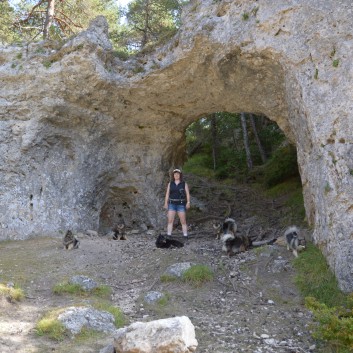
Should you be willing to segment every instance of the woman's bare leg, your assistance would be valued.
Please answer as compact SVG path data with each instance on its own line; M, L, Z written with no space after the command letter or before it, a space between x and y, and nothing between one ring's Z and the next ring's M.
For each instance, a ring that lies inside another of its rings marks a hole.
M185 236L189 235L188 234L186 219L186 213L184 212L178 212L178 214L182 227L183 235Z
M172 233L174 220L176 212L174 211L169 210L168 213L168 218L167 231L167 235L171 235Z

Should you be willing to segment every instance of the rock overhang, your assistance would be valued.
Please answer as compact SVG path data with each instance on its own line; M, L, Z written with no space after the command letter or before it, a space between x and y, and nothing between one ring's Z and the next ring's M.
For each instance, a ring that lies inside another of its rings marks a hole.
M1 50L1 107L3 183L1 197L3 205L11 203L11 207L4 209L0 220L2 237L22 237L31 234L56 233L62 229L107 228L120 215L144 227L160 225L162 218L158 201L165 182L165 173L171 165L180 163L183 159L184 131L189 124L205 114L220 111L261 113L276 121L288 137L296 144L308 219L315 227L314 240L321 247L344 289L350 288L350 270L342 250L351 247L351 227L353 222L352 197L351 117L352 99L348 94L353 76L347 54L352 49L351 4L344 0L338 8L333 1L289 1L284 4L270 1L191 1L184 14L180 31L169 43L146 54L141 54L125 62L115 57L108 39L106 21L101 17L97 18L88 29L58 49L47 43L35 44L27 48L7 48ZM38 53L38 46L47 47L44 53ZM333 60L339 60L339 68L332 65ZM23 60L16 58L19 52L23 53Z

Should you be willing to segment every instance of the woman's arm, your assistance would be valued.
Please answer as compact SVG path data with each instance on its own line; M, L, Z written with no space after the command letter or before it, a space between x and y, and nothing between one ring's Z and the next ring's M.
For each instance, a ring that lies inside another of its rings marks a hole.
M189 188L187 183L185 183L186 201L187 200L186 208L189 209L190 207L190 195Z
M170 191L170 183L168 183L168 184L165 197L164 208L167 209L168 209L168 203Z

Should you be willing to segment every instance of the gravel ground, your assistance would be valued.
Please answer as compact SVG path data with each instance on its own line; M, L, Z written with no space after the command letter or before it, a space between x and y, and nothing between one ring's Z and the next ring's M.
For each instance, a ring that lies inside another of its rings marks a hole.
M90 304L92 299L53 295L52 290L54 285L75 275L89 276L99 283L109 285L112 289L111 302L123 310L128 324L137 321L147 321L174 316L187 315L195 326L199 353L254 352L258 353L283 352L305 352L316 351L315 344L310 335L311 315L303 306L303 302L293 282L295 271L292 265L293 255L282 245L276 244L253 249L231 257L225 256L221 250L221 244L212 232L211 217L216 211L201 199L209 199L209 188L205 188L201 194L194 189L193 197L198 196L199 208L194 212L190 212L189 222L194 224L187 241L182 237L179 229L175 231L174 236L185 243L183 248L173 249L157 249L155 245L156 235L151 232L129 234L127 240L110 240L105 236L81 236L81 248L65 252L58 238L41 237L24 241L10 241L0 243L0 282L13 281L25 290L26 298L18 304L10 303L2 298L0 302L0 353L96 352L113 341L109 335L101 335L83 340L72 340L68 338L61 342L56 342L35 334L35 324L43 314L52 309L75 305ZM237 189L227 189L230 196L234 191L237 196L231 207L232 213L238 222L240 231L245 232L254 239L274 238L283 232L282 220L285 209L278 200L261 200L251 190L244 187ZM190 262L209 266L215 275L213 280L197 287L192 284L178 281L162 282L160 277L169 266L180 262ZM148 304L142 299L150 290L164 293L168 300L162 304ZM218 197L213 197L213 208L219 196L223 200L225 191L210 190ZM219 217L227 206L218 205ZM257 203L255 208L250 201Z

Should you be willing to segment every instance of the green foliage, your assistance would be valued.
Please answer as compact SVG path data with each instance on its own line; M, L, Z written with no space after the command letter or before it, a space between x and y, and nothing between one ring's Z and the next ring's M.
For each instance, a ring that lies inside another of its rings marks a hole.
M305 212L303 193L302 187L300 181L297 179L299 182L298 188L290 195L285 204L291 208L291 214L297 218L290 223L295 223L299 224L299 223L304 221L306 215Z
M3 284L0 283L0 296L6 297L11 299L12 300L17 301L21 301L24 297L24 293L22 289L16 286L12 287L8 287L7 285Z
M297 162L297 158L296 149L291 145L288 144L281 147L276 150L271 158L266 164L264 168L264 184L270 187L280 183L285 180L294 176L298 176L299 172Z
M327 182L326 182L324 190L326 194L330 192L331 190L332 192L332 189L329 183Z
M175 276L164 274L160 278L162 283L165 283L183 280L181 281L186 282L196 286L201 286L204 282L211 281L213 278L213 274L212 270L208 267L204 265L194 265L184 272L182 277L181 279Z
M145 71L143 67L142 66L138 66L136 67L132 70L134 74L143 73Z
M161 275L160 279L162 283L164 283L173 282L177 280L177 277L175 276L170 275L166 274L162 274L164 275Z
M212 166L212 160L209 154L196 154L188 159L186 163L184 164L183 168L186 173L191 173L200 176L206 177L210 177L214 176L214 173L211 166Z
M339 59L335 59L335 61L334 59L332 63L333 67L335 67L335 68L339 66Z
M69 294L72 295L86 297L92 295L102 298L104 298L108 297L111 293L111 289L110 287L105 285L101 285L97 287L90 291L87 291L82 288L83 287L78 284L74 284L67 282L61 282L63 283L56 284L53 288L53 293L57 295Z
M53 340L58 341L64 340L68 333L64 325L58 320L58 316L65 311L65 307L60 309L52 310L44 315L37 323L35 328L37 335L42 336L46 336ZM113 315L114 319L114 323L117 328L123 327L126 323L126 319L124 315L120 309L104 301L93 303L93 307L98 310L108 312ZM88 329L82 329L76 337L77 341L83 341L93 337L97 337L101 334Z
M97 341L101 336L102 338L103 333L92 329L89 329L85 327L83 327L78 334L74 337L74 341L76 345L77 345L88 342L89 341Z
M320 302L328 306L341 305L346 304L346 296L339 290L336 278L330 269L326 261L320 250L312 244L308 243L306 248L299 257L294 260L294 265L297 271L296 283L303 296L308 296L316 298Z
M249 13L245 12L242 14L242 19L245 21L249 19Z
M319 74L319 72L317 68L316 67L314 75L314 79L316 79L317 81Z
M331 352L344 353L352 352L353 346L353 294L346 295L340 291L337 281L320 250L313 245L309 243L305 251L302 252L300 257L294 259L294 265L297 271L296 284L305 298L305 303L308 309L312 311L317 325L313 326L313 337L328 344Z
M43 62L43 66L48 69L49 68L51 67L52 63L51 61L46 60L44 61Z
M314 328L313 337L317 339L328 342L333 351L336 352L345 353L352 352L353 348L353 311L342 306L338 307L329 307L313 297L306 297L306 306L314 313L314 320L319 324Z
M41 319L36 326L36 331L39 336L41 336L45 335L52 339L56 341L60 341L64 339L65 338L66 330L64 326L59 320L55 319Z
M62 341L67 334L66 328L64 326L57 318L58 316L63 310L54 310L49 312L37 323L35 328L37 335L42 336L46 336L53 340L58 341Z
M117 33L120 29L119 20L121 15L118 6L114 0L78 0L76 1L56 1L53 21L48 31L48 38L56 40L61 40L69 37L87 28L90 21L99 15L105 16L109 24L111 40L116 47L116 41ZM30 0L32 1L21 1L5 11L9 18L7 25L13 38L6 42L13 42L16 40L33 41L42 40L44 33L44 26L48 9L48 1ZM1 1L0 8L5 6ZM1 38L1 24L0 26L0 40Z
M114 323L117 328L123 327L126 323L126 319L123 313L120 308L117 307L105 302L99 302L94 304L94 307L98 310L102 311L106 311L113 315L114 319Z
M204 283L212 280L213 278L213 273L211 269L207 266L203 265L195 265L190 267L187 271L185 271L182 277L183 281L190 283L196 286L200 286Z
M189 1L173 0L133 0L129 3L125 13L127 21L127 25L120 34L120 43L127 48L138 50L144 49L148 45L159 43L173 36L180 25L180 18L182 6Z
M119 58L120 60L124 61L128 60L130 56L129 52L125 49L116 49L118 50L114 50L113 53L114 56Z
M239 115L225 112L218 112L206 117L200 119L189 126L186 130L186 135L187 151L189 158L187 164L188 171L192 171L199 175L211 175L212 169L214 174L218 179L233 178L244 180L249 172L247 165L241 125ZM285 140L285 136L276 124L263 117L254 116L255 124L259 138L266 155L270 156L277 147ZM249 144L250 150L254 165L261 165L262 161L258 146L252 129L248 129ZM217 152L216 169L213 168L212 150L214 145L214 139L212 133L212 126L211 122L212 118L216 118L216 134ZM205 171L208 167L209 172Z
M17 34L14 30L12 25L15 19L15 13L14 8L10 5L9 1L4 0L6 1L0 1L0 12L1 16L0 27L0 43L4 44L11 43L12 43L18 40L19 38Z
M170 299L170 294L166 293L168 294L165 294L159 299L157 301L158 306L163 307L167 306L168 303Z

